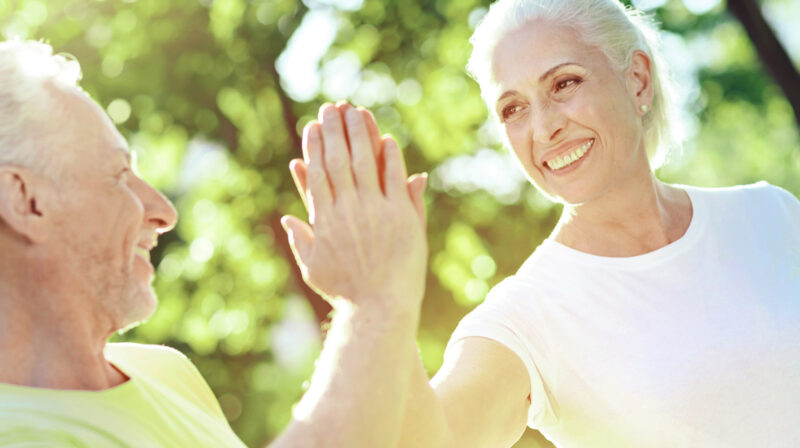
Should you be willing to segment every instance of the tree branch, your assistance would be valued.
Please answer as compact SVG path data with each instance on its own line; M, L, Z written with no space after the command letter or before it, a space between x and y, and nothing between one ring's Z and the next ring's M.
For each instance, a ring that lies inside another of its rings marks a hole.
M798 127L800 128L800 75L794 66L789 56L781 44L776 35L767 22L756 0L728 0L728 8L743 26L754 45L762 62L784 93L793 108Z

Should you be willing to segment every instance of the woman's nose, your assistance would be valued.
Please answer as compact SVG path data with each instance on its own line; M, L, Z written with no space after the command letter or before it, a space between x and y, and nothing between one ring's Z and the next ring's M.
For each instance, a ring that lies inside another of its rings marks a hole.
M545 144L550 144L556 141L560 138L566 124L566 119L563 113L560 112L557 107L550 105L544 105L531 111L531 124L532 138L536 143Z

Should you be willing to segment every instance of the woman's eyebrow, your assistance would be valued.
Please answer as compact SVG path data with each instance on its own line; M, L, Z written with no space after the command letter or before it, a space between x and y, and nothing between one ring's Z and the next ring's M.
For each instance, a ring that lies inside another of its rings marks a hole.
M574 65L583 68L583 66L582 65L575 62L566 62L557 65L551 68L544 73L544 74L539 77L539 82L543 81L557 71L562 68L566 66Z
M549 69L543 74L540 76L538 81L541 83L546 79L562 68L569 66L576 66L581 68L585 68L582 65L576 62L565 62L557 65ZM496 105L506 98L518 94L517 90L511 90L503 93L496 101Z
M512 96L517 94L519 93L515 90L510 90L512 91L507 91L502 94L496 101L496 105L500 103L501 101L510 96Z

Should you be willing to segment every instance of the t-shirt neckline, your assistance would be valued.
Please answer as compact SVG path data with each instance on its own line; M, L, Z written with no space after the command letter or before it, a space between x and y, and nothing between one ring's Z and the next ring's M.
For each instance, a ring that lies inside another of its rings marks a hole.
M687 192L692 206L692 217L686 232L678 239L656 250L635 256L625 257L610 257L591 254L574 249L556 241L550 237L544 240L540 248L548 256L554 256L568 260L572 263L577 262L587 265L606 268L635 269L644 269L664 262L684 252L694 246L699 239L701 235L707 219L707 213L706 204L702 201L701 194L697 189L682 185L674 185Z

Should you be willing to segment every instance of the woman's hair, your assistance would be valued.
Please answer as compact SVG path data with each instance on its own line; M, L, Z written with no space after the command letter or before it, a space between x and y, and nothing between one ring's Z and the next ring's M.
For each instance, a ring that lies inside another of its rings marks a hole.
M494 115L491 94L493 52L501 40L509 33L529 24L538 19L566 26L576 30L586 43L600 49L619 72L628 68L635 50L640 50L650 55L654 96L651 110L644 116L645 144L651 167L655 169L664 164L668 150L681 146L683 135L679 114L675 105L672 81L659 53L658 28L652 19L635 10L627 9L617 0L499 0L493 4L476 29L470 41L474 47L466 68L479 84L485 101Z
M63 85L76 86L81 77L81 68L77 61L61 55L54 55L51 46L41 42L11 40L0 43L0 165L13 164L32 169L38 168L44 174L51 176L55 174L53 164L47 162L53 158L40 153L41 147L56 144L54 130L58 124L47 122L53 120L54 113L63 112L53 97L52 91L54 87Z

